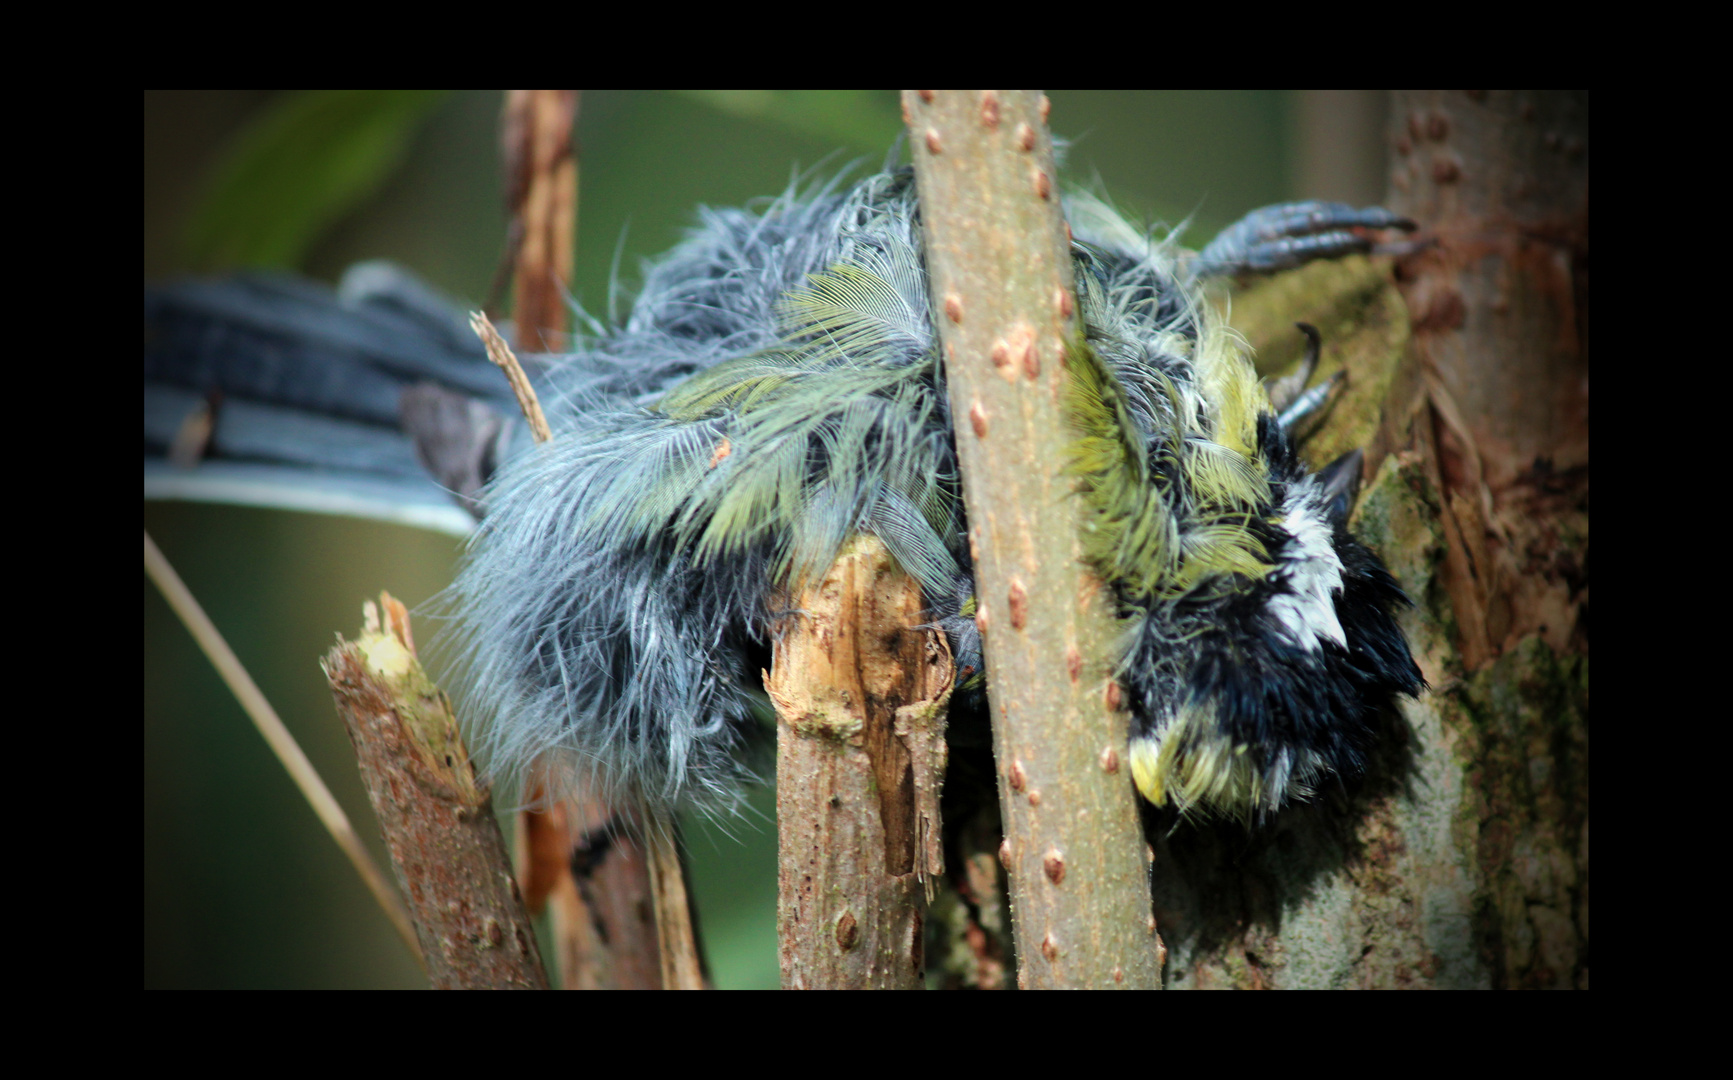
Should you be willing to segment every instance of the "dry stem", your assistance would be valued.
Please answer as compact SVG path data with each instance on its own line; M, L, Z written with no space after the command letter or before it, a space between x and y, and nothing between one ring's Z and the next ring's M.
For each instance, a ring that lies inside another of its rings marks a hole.
M470 325L484 343L490 359L504 371L538 445L551 440L551 431L529 379L515 355L488 318L482 312L470 312Z
M408 913L363 845L348 818L241 663L147 532L144 538L145 569L260 732L324 826L345 853L370 892L425 971L426 963Z

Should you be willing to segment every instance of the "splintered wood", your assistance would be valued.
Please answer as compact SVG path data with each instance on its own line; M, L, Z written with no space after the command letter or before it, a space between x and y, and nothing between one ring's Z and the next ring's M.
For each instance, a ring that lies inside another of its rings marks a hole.
M863 535L850 542L820 580L806 582L782 601L767 688L778 715L779 949L784 988L917 988L923 985L923 912L937 876L943 871L939 808L946 758L944 728L954 669L943 633L920 627L926 620L918 584L901 570L877 538Z

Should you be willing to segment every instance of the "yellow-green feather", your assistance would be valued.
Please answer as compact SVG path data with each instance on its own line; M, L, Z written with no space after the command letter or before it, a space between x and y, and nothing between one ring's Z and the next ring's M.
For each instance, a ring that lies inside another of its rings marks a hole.
M1151 471L1145 446L1111 370L1086 341L1073 342L1068 352L1067 411L1075 433L1070 453L1069 471L1080 478L1088 513L1085 526L1085 555L1131 599L1174 598L1190 592L1213 576L1236 574L1259 579L1272 569L1268 553L1249 526L1255 515L1266 511L1270 501L1269 482L1255 452L1257 410L1268 402L1231 336L1207 330L1198 361L1212 373L1203 386L1213 432L1191 430L1179 390L1159 371L1153 376L1167 398L1176 429L1156 444L1158 451L1174 455L1185 490L1178 493L1164 491L1159 470ZM1172 505L1180 496L1187 502L1186 518L1182 523ZM1203 355L1226 354L1203 364ZM1221 402L1209 398L1210 392L1226 395Z
M1256 457L1258 415L1269 409L1268 399L1245 352L1244 342L1224 321L1206 314L1200 321L1200 336L1194 363L1200 390L1213 413L1215 441L1249 459Z
M1145 798L1158 807L1171 803L1184 815L1224 813L1248 824L1255 808L1265 804L1268 794L1264 772L1255 765L1246 743L1235 743L1224 736L1209 703L1192 703L1183 707L1159 735L1134 737L1129 746L1133 781Z

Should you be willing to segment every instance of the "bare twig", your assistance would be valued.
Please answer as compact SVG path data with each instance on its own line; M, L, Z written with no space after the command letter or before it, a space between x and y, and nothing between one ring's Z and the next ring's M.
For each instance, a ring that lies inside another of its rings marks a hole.
M490 359L504 371L537 443L547 443L551 438L551 432L536 395L523 368L510 348L484 313L471 311L469 324L485 345Z
M672 818L651 821L647 827L645 842L649 855L648 862L657 918L658 946L663 990L701 990L705 988L687 892Z
M553 801L541 810L525 810L519 815L520 879L532 915L548 910L561 989L658 989L663 987L655 903L647 847L641 827L624 821L597 800L583 802ZM531 805L542 802L543 791L532 788Z
M502 120L502 149L510 220L507 249L495 282L496 294L506 272L516 272L514 312L519 343L534 351L559 351L566 346L569 315L565 302L565 290L572 278L576 231L578 167L574 129L579 99L578 90L509 90Z
M231 649L147 533L144 538L145 571L210 660L330 834L335 839L418 962L426 969L426 962L407 911L361 843L348 818Z

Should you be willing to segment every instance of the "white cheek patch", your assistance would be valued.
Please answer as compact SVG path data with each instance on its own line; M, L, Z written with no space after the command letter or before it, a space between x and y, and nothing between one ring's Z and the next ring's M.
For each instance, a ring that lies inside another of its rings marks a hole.
M1316 495L1316 481L1297 485L1290 492L1281 526L1294 540L1283 556L1281 569L1291 592L1274 597L1268 606L1294 645L1315 652L1325 638L1346 649L1346 635L1337 615L1334 598L1343 588L1343 566L1333 547L1333 529L1324 510L1312 496Z

